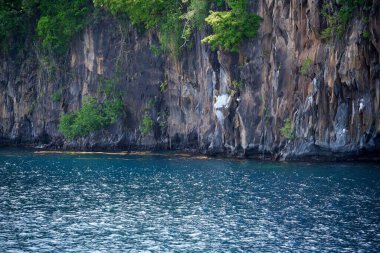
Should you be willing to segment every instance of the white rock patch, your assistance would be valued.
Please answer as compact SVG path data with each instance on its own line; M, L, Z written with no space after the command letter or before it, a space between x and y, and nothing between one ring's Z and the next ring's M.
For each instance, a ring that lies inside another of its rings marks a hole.
M225 116L223 112L223 109L227 109L229 106L231 102L231 98L230 96L226 94L222 94L222 95L216 97L216 101L214 105L215 113L215 114L221 124L225 118Z

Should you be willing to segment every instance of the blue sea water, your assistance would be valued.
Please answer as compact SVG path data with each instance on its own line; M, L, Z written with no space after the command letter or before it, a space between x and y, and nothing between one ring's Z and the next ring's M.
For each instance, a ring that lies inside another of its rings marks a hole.
M99 155L35 154L29 151L13 149L0 149L0 252L380 252L380 164L342 163L280 163L240 160L204 159L199 158L161 155Z

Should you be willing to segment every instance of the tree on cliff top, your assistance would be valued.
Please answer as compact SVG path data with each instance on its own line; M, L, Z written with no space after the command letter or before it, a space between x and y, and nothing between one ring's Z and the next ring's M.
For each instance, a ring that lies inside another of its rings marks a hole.
M19 42L23 40L27 34L32 35L35 30L41 40L44 48L50 49L54 52L60 54L67 51L69 43L74 35L82 29L87 23L87 18L92 6L92 2L88 0L57 0L53 1L49 0L4 0L0 2L0 43L2 49L12 49L15 39Z
M259 16L248 12L248 0L225 0L227 1L215 0L211 1L205 0L169 0L165 1L159 0L93 0L96 6L100 6L110 10L113 14L126 13L134 24L143 24L148 29L157 28L160 36L160 41L164 49L166 49L171 53L177 53L180 46L186 45L194 28L202 28L206 21L213 29L213 33L202 40L202 42L210 44L213 49L219 46L232 51L237 51L244 38L251 38L255 36L259 27L261 20ZM210 5L222 7L225 1L229 10L223 11L210 11ZM206 16L209 11L209 17Z
M244 38L251 38L256 36L262 18L257 15L248 12L248 0L228 0L227 3L230 8L228 11L210 11L210 15L206 18L206 22L213 27L213 33L202 40L202 42L210 44L214 51L219 46L234 52L238 51L241 44Z
M68 49L69 44L75 34L88 24L90 15L94 7L102 7L110 11L113 15L126 14L133 24L142 24L147 29L157 29L162 49L177 56L181 48L192 45L191 40L191 34L196 29L202 29L206 23L213 28L213 33L201 41L210 44L213 49L219 46L232 51L237 51L244 38L251 38L255 36L261 20L260 17L248 11L248 0L146 0L17 0L3 0L0 4L0 41L2 45L9 45L10 39L19 36L23 30L36 32L44 48L58 54L64 54ZM224 9L224 11L210 11L210 9Z

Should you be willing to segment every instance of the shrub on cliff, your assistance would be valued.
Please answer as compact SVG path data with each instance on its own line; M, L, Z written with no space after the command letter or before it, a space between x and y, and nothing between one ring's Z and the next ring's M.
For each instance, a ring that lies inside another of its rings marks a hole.
M354 19L354 14L360 11L361 18L365 26L368 26L368 18L370 11L372 7L372 1L364 0L339 0L335 1L328 1L323 5L321 13L323 17L325 17L327 23L327 27L322 31L321 35L322 39L329 40L336 37L341 38L345 35L349 27L350 22Z
M144 135L146 135L152 131L154 126L154 122L150 115L146 113L144 116L140 129L141 133Z
M254 14L248 13L248 4L247 0L228 0L227 3L231 10L227 11L210 11L210 15L206 18L206 22L213 27L213 33L202 40L202 42L210 44L214 51L219 46L234 52L238 51L241 44L244 38L251 38L256 36L262 18Z
M284 126L280 129L282 136L290 140L294 140L295 138L295 136L291 120L290 119L286 119L284 123Z
M89 97L84 100L83 104L80 110L74 112L63 114L61 116L59 126L59 131L68 139L73 139L79 137L85 136L99 129L110 125L116 121L121 114L123 103L120 98L110 100L106 100L102 103L98 103L94 97Z
M308 73L310 67L313 63L313 62L310 58L306 58L302 63L300 70L300 74L304 76L306 76Z
M59 90L53 93L51 98L53 102L59 102L61 99L61 91Z
M93 0L95 6L103 7L110 11L113 15L122 14L127 14L129 19L131 20L133 24L140 24L144 25L146 29L157 29L159 33L159 37L163 50L176 55L182 42L181 40L182 30L181 18L183 1L171 0L162 1L152 0Z

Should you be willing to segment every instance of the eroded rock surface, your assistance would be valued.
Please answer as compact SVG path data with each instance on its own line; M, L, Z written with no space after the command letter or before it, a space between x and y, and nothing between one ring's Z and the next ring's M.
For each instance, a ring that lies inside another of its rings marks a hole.
M296 159L310 157L340 158L369 154L375 158L380 149L380 3L373 2L369 26L371 37L368 41L362 38L363 21L355 16L344 38L327 42L322 40L320 35L324 25L321 16L321 1L268 1L260 0L250 7L263 18L258 37L245 41L239 53L231 53L219 50L214 52L206 45L199 42L206 35L198 32L194 35L192 48L185 49L179 61L162 54L153 54L151 47L158 45L157 36L153 32L142 34L131 26L122 25L110 18L89 26L72 42L70 54L64 62L44 55L33 45L19 63L12 55L3 55L0 76L0 144L29 144L52 148L85 149L180 149L235 155L261 155L281 159ZM87 137L71 141L65 140L58 130L59 114L79 109L85 96L100 96L98 90L103 79L116 79L115 89L121 93L125 106L123 117L109 128L100 130ZM156 122L150 134L143 135L140 130L141 123L146 113ZM290 121L293 131L291 136L284 136L281 130L286 120ZM311 64L304 76L299 71L305 59L311 59ZM61 94L60 100L55 102L51 98L56 91ZM162 92L159 86L165 82L169 85Z

